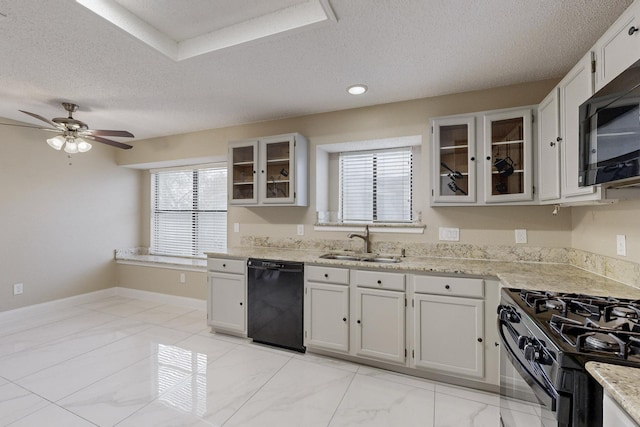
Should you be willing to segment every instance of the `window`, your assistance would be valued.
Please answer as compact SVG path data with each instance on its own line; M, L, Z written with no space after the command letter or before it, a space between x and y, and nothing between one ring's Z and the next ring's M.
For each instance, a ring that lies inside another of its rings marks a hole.
M226 249L227 219L227 166L211 165L197 167L151 171L151 253L159 255L189 256L202 257L205 251Z
M371 151L341 152L339 158L340 192L339 197L340 211L343 222L413 222L413 157L411 147L397 149L390 149Z

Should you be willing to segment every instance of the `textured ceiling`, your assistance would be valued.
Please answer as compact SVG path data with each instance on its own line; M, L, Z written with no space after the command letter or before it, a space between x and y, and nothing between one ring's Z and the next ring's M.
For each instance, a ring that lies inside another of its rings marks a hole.
M33 124L41 124L16 110L27 110L50 118L64 115L60 101L73 101L81 106L74 116L94 128L130 130L140 139L265 120L372 105L558 77L567 72L629 4L632 0L480 0L329 0L337 19L319 26L307 27L177 61L171 59L72 0L0 0L0 116ZM208 29L212 22L220 28L301 2L290 0L237 0L245 9L240 15L232 0L117 0L160 29L174 22L171 38L186 39ZM367 84L371 90L359 98L347 94L346 87L360 82Z

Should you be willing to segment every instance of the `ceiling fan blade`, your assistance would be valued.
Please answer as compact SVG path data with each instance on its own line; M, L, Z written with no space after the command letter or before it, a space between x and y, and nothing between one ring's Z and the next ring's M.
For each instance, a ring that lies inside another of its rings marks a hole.
M27 128L39 130L50 131L59 133L61 131L58 129L41 127L29 125L24 125L9 123L0 123L0 125L19 127Z
M91 135L105 136L126 137L134 138L133 134L127 131L121 130L102 130L92 129L88 129L81 132L84 134Z
M37 114L29 112L22 110L18 110L21 112L31 116L44 122L50 125L55 128L59 128L59 125L58 125L51 121Z
M134 148L130 145L118 142L108 139L97 136L89 135L82 136L82 139L83 138L99 142L119 148L124 149L129 149Z

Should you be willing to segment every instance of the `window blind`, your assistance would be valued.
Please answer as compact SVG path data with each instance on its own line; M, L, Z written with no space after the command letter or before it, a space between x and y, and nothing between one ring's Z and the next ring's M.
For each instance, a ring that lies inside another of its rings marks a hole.
M340 153L339 159L340 177L340 209L343 222L413 222L412 190L413 178L413 157L411 147L396 149Z
M151 212L151 253L161 255L188 256L203 257L205 251L226 249L227 221L227 166L213 166L151 171L151 182L152 203Z

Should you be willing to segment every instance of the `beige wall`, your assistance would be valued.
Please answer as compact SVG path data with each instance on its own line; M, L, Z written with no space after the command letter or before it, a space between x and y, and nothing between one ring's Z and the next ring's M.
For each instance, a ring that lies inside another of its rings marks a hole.
M310 143L310 207L280 207L258 208L229 207L229 245L238 245L243 235L296 237L296 224L305 224L305 234L302 239L346 238L346 233L314 232L312 226L316 218L315 197L315 154L317 145L416 135L422 136L422 169L427 172L429 163L429 119L439 116L536 104L553 88L556 80L544 81L480 91L436 97L362 108L231 127L136 142L133 150L118 153L118 162L124 166L189 158L225 156L227 141L299 131L308 138ZM526 228L529 232L529 245L565 247L571 244L571 215L552 216L550 207L476 207L430 208L428 194L429 188L428 173L424 173L421 182L416 183L415 191L420 192L421 206L417 207L427 228L425 235L378 234L373 236L373 240L403 240L415 242L438 242L438 226L460 227L460 242L478 244L514 244L514 228ZM240 223L240 233L233 233L233 222ZM148 230L142 244L148 245Z
M207 299L206 276L205 272L188 271L165 268L118 264L116 271L116 278L118 285L124 286L141 290L179 296L200 299ZM185 274L185 283L180 283L180 274Z
M41 131L16 127L0 126L0 139L3 143L0 158L0 242L0 311L24 306L110 287L115 285L114 249L135 246L142 238L140 231L140 199L141 185L140 172L119 167L115 163L115 149L96 143L90 153L74 155L70 166L66 153L52 150L44 140L51 135ZM24 283L24 295L13 296L14 283ZM12 121L1 119L5 124Z
M580 207L571 207L572 223L572 247L624 260L640 263L640 200L633 201L622 201L617 204L611 205ZM619 233L626 236L627 256L617 256L616 251L616 237Z

